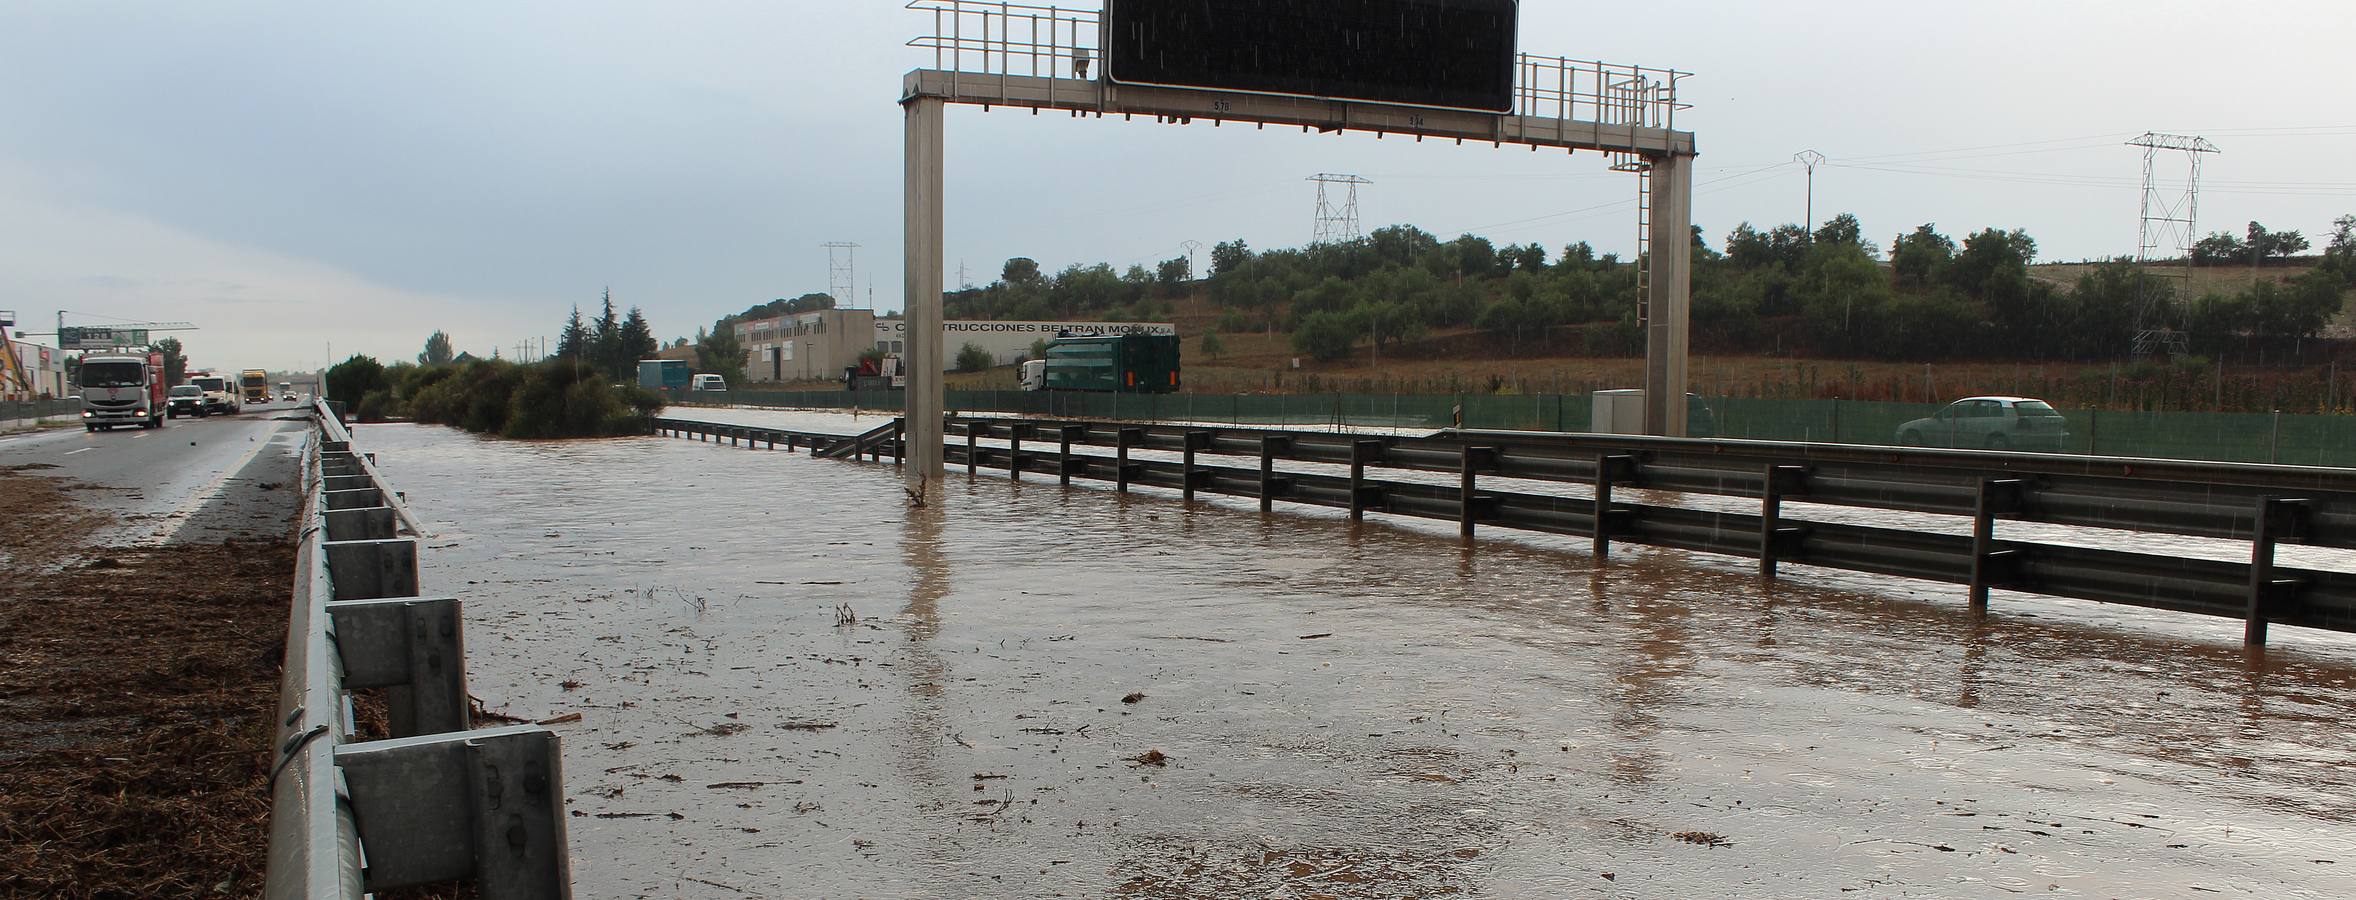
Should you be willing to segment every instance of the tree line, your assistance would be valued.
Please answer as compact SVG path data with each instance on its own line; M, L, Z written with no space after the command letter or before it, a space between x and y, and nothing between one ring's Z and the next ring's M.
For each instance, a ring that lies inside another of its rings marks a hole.
M2023 229L1984 228L1956 238L1927 223L1895 238L1886 255L1845 212L1817 226L1738 224L1713 249L1700 227L1692 233L1692 317L1696 347L1721 352L1774 352L1889 360L2000 359L2094 360L2121 357L2131 346L2139 325L2184 331L2196 352L2213 353L2244 340L2312 337L2339 312L2356 273L2356 215L2337 219L2318 267L2280 283L2261 279L2243 289L2176 296L2181 279L2147 276L2130 260L2103 261L2066 284L2034 276L2038 242ZM1470 233L1447 241L1410 225L1379 228L1360 241L1256 252L1241 239L1215 244L1207 282L1188 282L1184 257L1153 273L1138 265L1118 276L1109 265L1071 266L1050 277L1025 257L1009 261L998 283L945 294L945 309L958 318L1144 318L1167 310L1171 299L1200 288L1220 311L1214 330L1289 332L1296 351L1323 360L1396 351L1435 333L1475 333L1504 355L1556 353L1623 355L1643 352L1636 261L1597 251L1582 241L1553 252L1541 244L1499 246ZM2283 258L2307 249L2305 236L2251 224L2246 238L2227 237L2190 260L2196 265Z

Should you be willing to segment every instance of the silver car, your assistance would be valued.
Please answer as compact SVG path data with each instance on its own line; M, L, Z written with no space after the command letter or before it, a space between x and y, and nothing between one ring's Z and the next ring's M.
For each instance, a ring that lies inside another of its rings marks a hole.
M1908 422L1898 428L1895 440L1901 445L1999 450L2023 450L2062 451L2068 439L2065 419L2049 404L2037 398L1986 396L1966 398L1954 402L1933 416Z

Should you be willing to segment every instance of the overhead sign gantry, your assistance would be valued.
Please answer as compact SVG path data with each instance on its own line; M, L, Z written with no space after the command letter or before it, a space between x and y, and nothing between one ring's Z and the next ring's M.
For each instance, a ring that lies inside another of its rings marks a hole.
M906 75L900 100L906 120L905 248L909 383L906 399L908 486L927 495L943 474L944 354L940 325L943 278L943 117L947 104L1064 111L1073 116L1149 116L1162 123L1296 127L1318 133L1358 132L1607 154L1614 169L1638 173L1640 308L1647 334L1646 433L1682 436L1686 415L1693 134L1675 129L1680 71L1522 54L1517 49L1518 3L1510 0L1109 0L1103 12L980 0L912 0L907 8L931 14L932 30L909 44L933 52L933 66Z

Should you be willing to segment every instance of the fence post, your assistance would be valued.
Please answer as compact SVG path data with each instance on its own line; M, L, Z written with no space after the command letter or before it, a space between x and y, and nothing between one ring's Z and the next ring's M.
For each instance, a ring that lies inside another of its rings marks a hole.
M2279 445L2281 418L2281 411L2277 409L2272 412L2270 436L2269 464L2279 464Z

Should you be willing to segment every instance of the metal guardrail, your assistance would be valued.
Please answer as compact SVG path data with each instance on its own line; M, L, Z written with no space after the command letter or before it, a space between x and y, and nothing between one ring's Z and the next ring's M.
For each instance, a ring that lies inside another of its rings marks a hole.
M465 680L461 609L456 598L420 596L415 522L365 454L358 454L331 403L313 405L318 426L305 449L302 523L271 774L272 814L265 895L270 900L354 900L376 891L438 882L471 881L490 900L547 900L570 897L559 745L555 734L535 725L473 731ZM350 690L384 689L392 737L357 742Z
M868 458L880 461L888 453L897 463L904 460L904 420L896 419L856 436L827 432L815 432L713 423L657 416L652 422L656 434L714 442L725 440L732 446L760 449L764 443L769 450L779 450L782 443L784 451L808 450L814 457L842 459Z
M2280 543L2356 550L2356 470L2041 454L1520 432L1442 431L1425 436L951 416L947 458L973 472L982 467L1113 482L1120 491L1138 485L1257 498L1267 510L1277 501L1452 521L1469 537L1482 525L1592 538L1598 557L1619 542L1751 557L1770 578L1784 562L1966 585L1974 611L1985 611L1989 590L2002 589L2240 619L2249 644L2263 643L2269 623L2356 632L2356 574L2278 567L2272 561ZM1999 520L2250 541L2250 564L1995 538ZM1781 514L1783 501L1969 517L1969 535L1792 519ZM1630 502L1630 489L1756 499L1758 514L1713 511L1666 503ZM1482 477L1586 485L1590 498L1481 486ZM1455 474L1457 485L1376 479L1368 469ZM1277 471L1278 460L1348 466L1348 476ZM1255 457L1256 467L1203 465L1202 456ZM667 420L674 431L743 427ZM1178 453L1177 461L1132 458L1132 449ZM1113 448L1114 456L1077 454L1073 447Z

